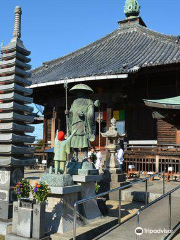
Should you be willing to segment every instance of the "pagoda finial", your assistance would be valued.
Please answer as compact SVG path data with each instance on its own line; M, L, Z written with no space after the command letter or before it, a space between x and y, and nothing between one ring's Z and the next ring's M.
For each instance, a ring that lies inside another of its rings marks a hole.
M17 6L16 5L15 12L14 27L13 35L15 38L19 38L20 40L21 36L21 16L22 12L21 7Z
M4 45L4 43L2 39L1 44L1 49Z
M3 41L3 39L1 42L1 50L4 45ZM3 53L1 51L1 62L3 59Z
M133 18L139 16L140 12L140 6L137 0L126 0L124 8L124 12L127 18Z

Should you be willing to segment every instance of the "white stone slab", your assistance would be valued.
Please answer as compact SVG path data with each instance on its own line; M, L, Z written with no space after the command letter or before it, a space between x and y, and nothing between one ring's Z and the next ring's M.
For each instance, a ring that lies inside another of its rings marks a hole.
M49 186L50 188L50 193L53 194L61 195L68 194L72 193L81 192L82 188L80 185L72 185L74 186L59 187L53 187Z
M73 181L78 182L94 182L99 181L103 178L102 177L101 175L73 175Z

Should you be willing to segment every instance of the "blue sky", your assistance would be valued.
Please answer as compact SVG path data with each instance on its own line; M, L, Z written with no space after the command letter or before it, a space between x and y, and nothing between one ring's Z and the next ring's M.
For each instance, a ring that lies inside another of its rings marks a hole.
M14 8L18 5L22 7L23 14L22 17L22 40L27 48L32 51L31 58L32 68L38 67L44 62L59 57L86 45L100 38L114 30L118 27L117 21L121 20L125 18L123 11L125 0L0 0L1 17L0 32L0 40L3 40L5 45L9 42L12 37L14 16ZM149 28L162 33L173 35L180 35L180 21L179 16L180 0L139 0L139 4L141 5L141 16L148 27ZM42 137L42 126L38 125L35 132L36 136Z

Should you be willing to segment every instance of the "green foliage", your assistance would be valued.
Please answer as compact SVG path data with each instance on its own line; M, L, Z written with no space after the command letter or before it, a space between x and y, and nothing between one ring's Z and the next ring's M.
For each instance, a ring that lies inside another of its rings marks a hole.
M101 186L97 184L97 183L96 181L95 188L95 192L98 193L100 187Z
M18 199L23 198L28 198L32 188L29 182L30 181L25 180L27 179L21 179L23 180L19 182L14 188L14 192L17 196Z
M43 146L44 143L42 139L40 140L39 141L37 145L39 146Z
M90 158L93 163L95 164L95 163L97 159L97 157L95 153L91 153L91 154Z
M40 203L44 203L42 202L46 201L47 197L49 193L49 189L48 185L42 182L38 183L36 182L32 189L32 194L34 199L35 199Z

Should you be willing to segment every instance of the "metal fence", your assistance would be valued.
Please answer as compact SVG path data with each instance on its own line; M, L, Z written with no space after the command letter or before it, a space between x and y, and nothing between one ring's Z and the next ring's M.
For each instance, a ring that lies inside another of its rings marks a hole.
M134 185L141 182L145 182L145 190L146 196L145 201L147 206L148 200L148 180L152 178L152 177L161 176L163 177L163 194L165 194L165 179L164 172L159 172L161 173L154 174L150 176L143 179L132 182L127 185L116 188L94 196L80 200L75 202L74 207L74 211L73 228L73 240L76 240L76 232L77 214L77 209L78 205L85 203L85 202L93 200L105 195L109 194L116 191L119 191L119 209L118 220L119 226L121 223L121 191L126 188Z
M172 221L171 211L172 203L171 199L172 193L173 193L178 190L180 189L180 185L170 191L166 193L165 193L160 197L148 204L140 209L137 214L137 227L140 227L140 216L141 212L149 207L163 199L168 196L169 196L169 217L168 215L169 219L169 230L172 230L171 219ZM137 234L136 239L139 240L139 235L138 236Z

